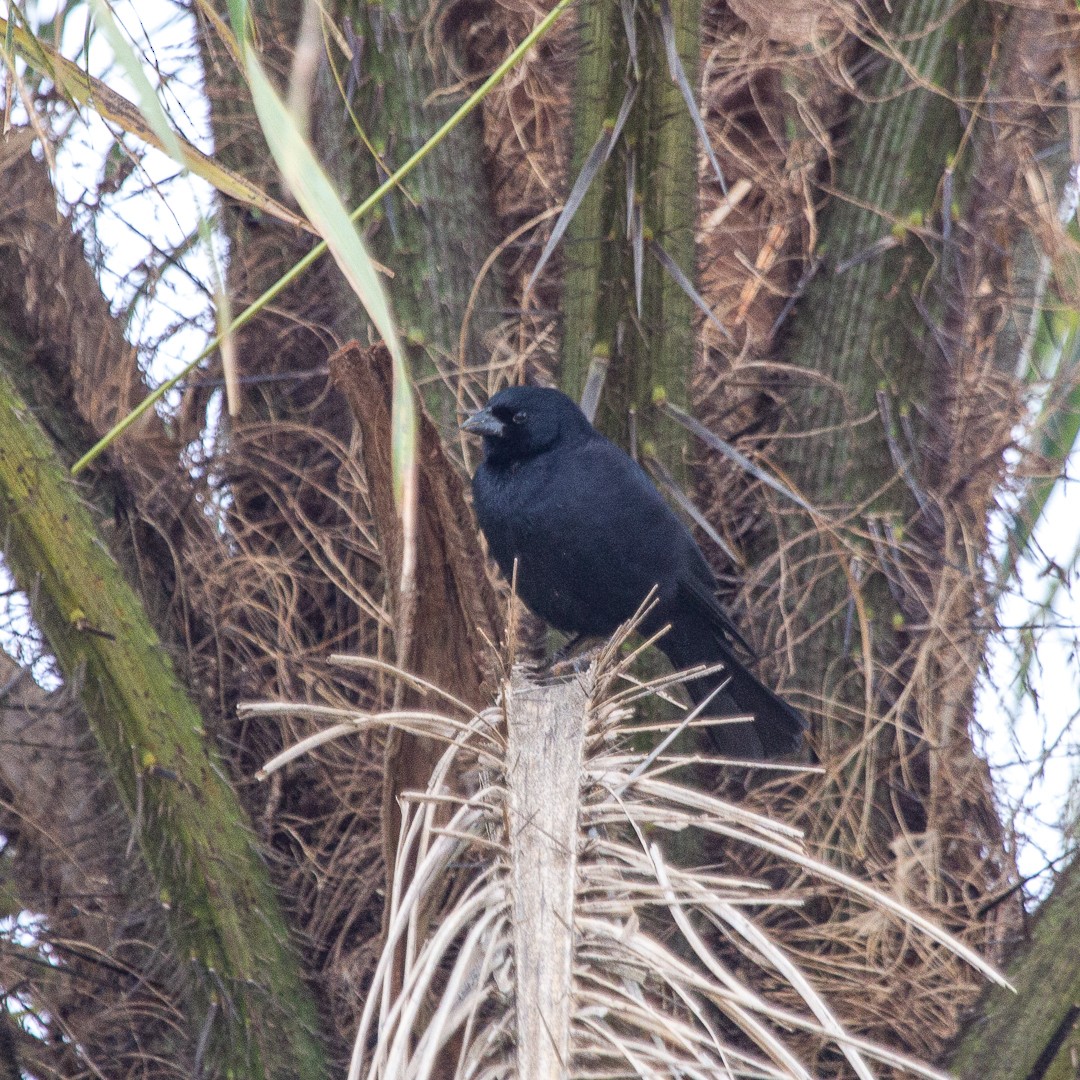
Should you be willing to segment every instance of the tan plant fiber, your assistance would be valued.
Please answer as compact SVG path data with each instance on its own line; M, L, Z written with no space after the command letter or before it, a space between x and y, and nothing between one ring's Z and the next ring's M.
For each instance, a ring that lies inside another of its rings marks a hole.
M861 1079L889 1073L940 1077L933 1068L864 1038L847 1027L844 998L835 1003L776 928L778 917L800 911L816 886L837 891L868 925L911 938L923 952L1001 978L975 954L908 905L808 853L798 828L686 785L683 776L714 765L672 752L667 738L648 756L632 748L631 704L673 682L669 675L654 687L622 679L636 654L620 655L624 634L614 640L586 674L540 686L516 669L504 679L499 705L465 720L421 712L374 714L338 709L318 711L331 726L267 764L264 775L298 758L314 745L380 726L399 725L443 740L448 747L426 791L409 793L402 816L398 862L416 867L411 877L399 876L390 899L388 933L356 1035L350 1078L428 1077L747 1076L810 1078L821 1047L828 1047ZM775 871L767 876L743 875L727 851L754 849L771 859ZM672 856L681 836L706 838L709 865L688 865ZM245 715L280 716L296 705L246 705ZM389 976L403 947L406 963L399 990ZM675 736L698 718L692 712L669 733Z

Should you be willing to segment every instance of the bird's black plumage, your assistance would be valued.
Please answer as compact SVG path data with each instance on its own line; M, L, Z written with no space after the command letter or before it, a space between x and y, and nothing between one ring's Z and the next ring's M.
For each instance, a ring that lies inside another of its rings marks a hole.
M716 580L692 537L637 463L593 428L576 404L559 390L515 386L500 391L462 426L484 438L484 458L473 478L474 504L490 550L505 577L510 578L517 560L517 592L527 605L556 629L579 635L608 635L633 615L654 586L657 600L640 629L646 634L672 627L657 643L677 669L724 663L724 672L688 682L691 697L698 703L726 679L728 684L709 706L710 714L753 713L754 723L718 725L711 731L722 752L756 758L781 756L798 748L805 722L799 713L756 679L732 648L745 643L715 594Z

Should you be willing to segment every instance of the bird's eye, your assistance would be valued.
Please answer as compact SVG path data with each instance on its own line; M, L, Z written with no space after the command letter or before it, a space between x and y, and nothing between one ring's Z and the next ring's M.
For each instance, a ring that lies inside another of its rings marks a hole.
M527 415L525 411L519 411L513 415L512 420L514 424L521 425L526 421Z

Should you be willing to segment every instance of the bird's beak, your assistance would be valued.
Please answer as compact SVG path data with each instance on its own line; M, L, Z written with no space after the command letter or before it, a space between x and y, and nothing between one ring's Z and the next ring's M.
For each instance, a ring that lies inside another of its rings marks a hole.
M496 417L488 408L484 408L466 418L461 425L461 430L477 435L484 436L499 437L505 432L505 424Z

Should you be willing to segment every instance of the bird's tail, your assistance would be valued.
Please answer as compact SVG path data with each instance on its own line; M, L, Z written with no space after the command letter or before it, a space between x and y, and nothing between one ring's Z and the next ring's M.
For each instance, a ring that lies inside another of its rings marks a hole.
M702 635L668 632L658 643L676 669L724 663L724 670L702 677L688 680L686 686L693 702L698 705L720 686L724 686L706 708L707 715L753 715L753 722L717 724L707 730L717 752L723 755L753 760L771 759L794 754L800 749L807 724L802 714L766 686L737 658L729 645L709 629L703 628Z

